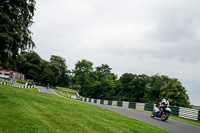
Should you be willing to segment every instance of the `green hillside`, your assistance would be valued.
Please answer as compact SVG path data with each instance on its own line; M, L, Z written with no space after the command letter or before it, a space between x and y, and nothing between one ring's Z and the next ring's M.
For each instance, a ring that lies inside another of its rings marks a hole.
M68 132L66 133L74 132L93 133L97 132L104 133L108 132L112 133L123 132L160 132L169 132L162 129L140 121L127 116L110 111L99 107L82 102L77 101L69 99L65 99L60 97L43 93L39 93L37 89L34 88L24 89L17 88L0 85L0 133L9 132L32 132L30 133L39 132L48 132L57 133Z

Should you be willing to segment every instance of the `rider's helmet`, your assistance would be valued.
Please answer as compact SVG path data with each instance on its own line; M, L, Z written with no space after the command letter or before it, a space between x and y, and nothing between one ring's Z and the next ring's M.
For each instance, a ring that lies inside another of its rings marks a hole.
M168 103L169 102L165 99L162 99L161 103L167 105Z

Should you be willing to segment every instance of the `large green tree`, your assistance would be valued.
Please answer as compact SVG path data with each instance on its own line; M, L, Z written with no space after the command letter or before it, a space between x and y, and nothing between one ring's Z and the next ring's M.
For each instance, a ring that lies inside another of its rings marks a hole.
M90 86L92 86L91 78L94 77L96 77L92 74L93 70L93 66L92 68L93 63L89 61L83 59L83 60L77 62L75 66L75 70L73 70L74 77L74 81L75 81L74 85L80 85L81 87L80 93L85 96L88 96L88 93L91 93L89 92L90 90Z
M29 29L33 22L32 20L34 15L35 5L36 4L35 0L1 0L0 5L0 45L1 43L0 52L0 65L4 66L4 62L8 59L10 59L10 62L18 55L20 51L23 51L27 49L33 48L35 45L33 41L31 36L32 32Z
M70 81L69 76L69 72L67 68L66 61L65 59L59 56L52 55L50 59L50 62L53 64L57 64L57 65L59 69L59 71L57 71L58 80L57 81L57 85L63 87L68 87L69 85L69 79ZM55 70L54 72L56 72Z
M58 67L56 64L52 64L44 60L42 60L42 65L41 69L40 78L39 77L40 83L41 83L45 85L50 84L48 85L52 85L56 84L58 78L56 74L55 75L54 71L59 68ZM60 70L56 70L58 71Z
M97 67L96 66L96 70L95 72L97 73L98 77L99 85L95 91L94 95L92 95L96 98L107 99L114 99L116 98L115 94L116 82L117 76L113 73L111 73L111 69L112 70L107 64L102 64L101 66Z
M41 69L42 67L41 59L39 55L33 51L29 51L31 52L24 52L20 55L19 56L16 62L17 70L18 71L25 74L26 78L30 79L34 79L34 81L39 81Z
M163 99L164 98L168 100L170 104L170 105L184 107L190 107L189 97L188 94L187 94L185 89L182 85L180 81L177 80L179 79L171 79L168 83L161 87L161 92L160 99Z
M128 73L126 73L122 75L117 83L117 85L118 85L116 90L118 93L117 95L118 99L123 100L133 101L138 102L143 102L144 92L144 91L148 85L149 76L142 74L143 75L139 75Z
M157 74L156 75L150 76L149 79L149 83L145 90L144 95L143 102L152 103L157 103L161 100L159 98L160 94L160 91L161 87L169 82L170 78L168 76L162 75L161 76Z

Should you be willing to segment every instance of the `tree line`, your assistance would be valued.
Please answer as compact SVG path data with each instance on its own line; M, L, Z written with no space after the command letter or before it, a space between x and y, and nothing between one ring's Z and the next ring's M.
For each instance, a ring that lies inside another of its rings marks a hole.
M156 103L165 98L169 101L171 105L177 106L190 107L189 97L186 92L186 90L178 79L174 78L170 78L165 75L161 75L157 74L150 76L144 74L138 75L130 73L124 73L118 78L116 74L112 73L112 69L109 65L105 64L94 68L93 63L84 59L76 63L74 70L68 70L65 59L59 56L52 55L49 61L42 60L38 54L33 51L28 52L24 52L18 56L13 66L7 63L7 69L11 69L25 74L27 79L32 79L39 84L55 86L66 87L74 88L79 90L81 95L86 97L102 99L113 100L129 101L151 103Z

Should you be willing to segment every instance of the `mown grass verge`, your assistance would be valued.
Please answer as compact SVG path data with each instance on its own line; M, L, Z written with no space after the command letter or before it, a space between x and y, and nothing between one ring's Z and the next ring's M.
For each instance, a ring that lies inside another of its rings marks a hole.
M53 89L53 91L59 95L69 98L69 94L70 95L76 96L76 93L70 92L59 90L57 90Z
M55 87L58 89L66 90L67 91L71 91L75 93L78 91L72 89L61 87Z
M160 128L146 123L118 113L114 112L92 105L86 103L73 100L69 99L65 99L57 96L43 93L39 93L37 89L33 88L23 89L11 87L0 85L0 133L9 132L30 132L32 133L37 132L60 133L65 132L69 133L73 132L90 133L104 133L111 132L109 133L131 132L160 132L164 133L169 131Z

